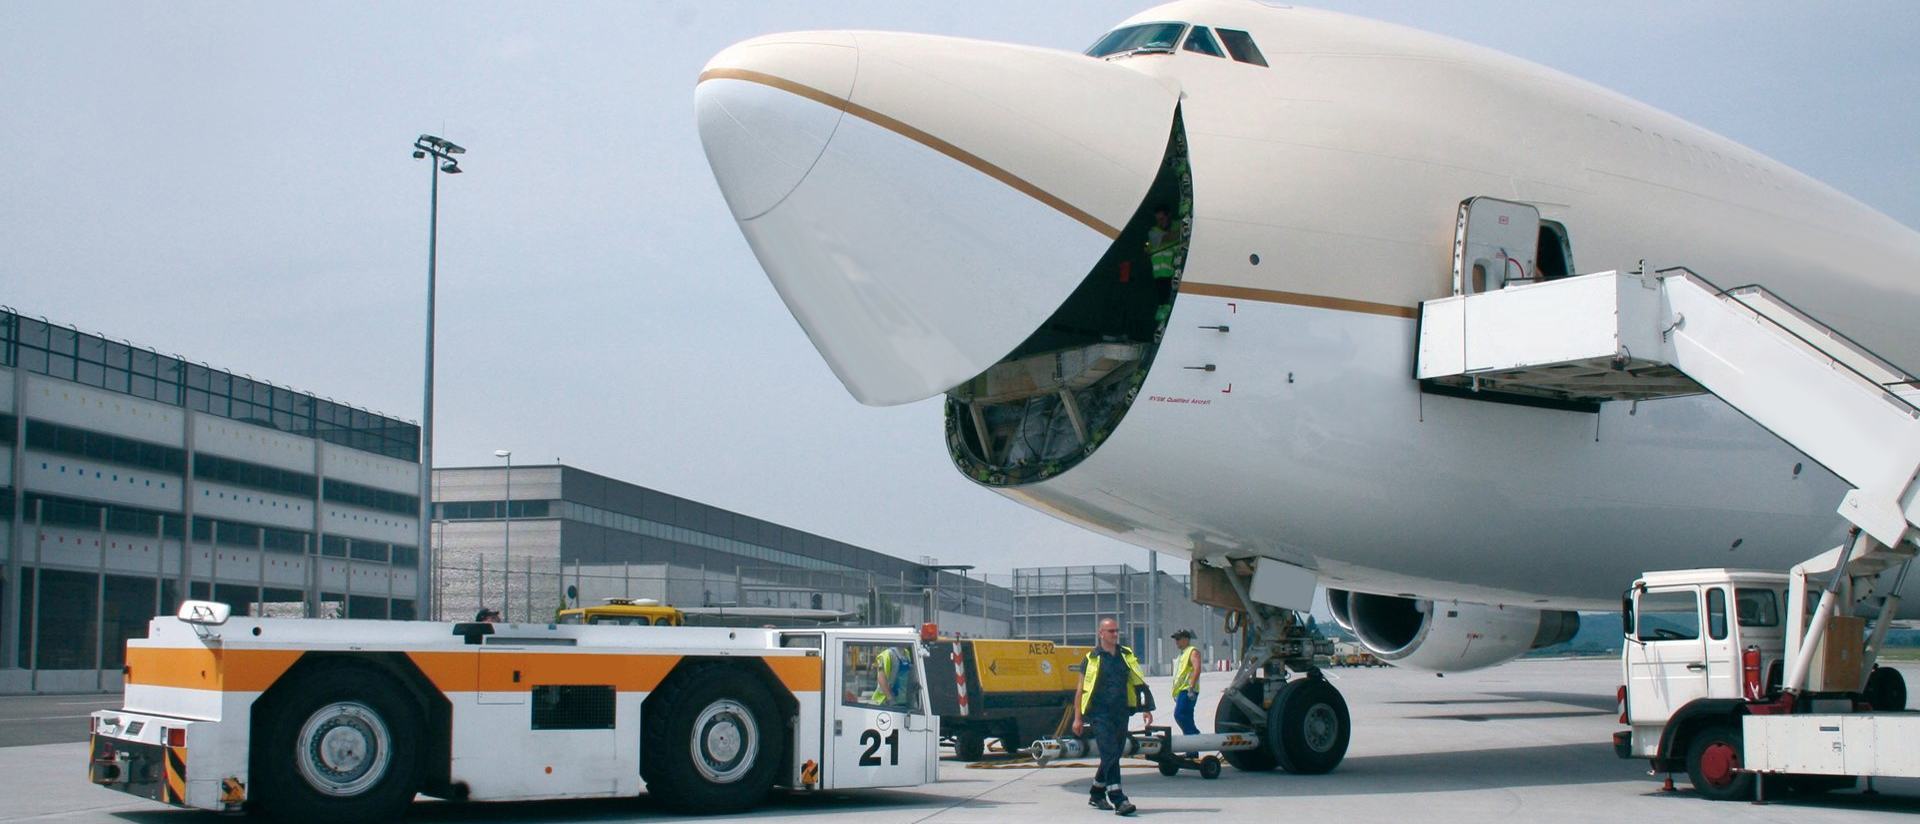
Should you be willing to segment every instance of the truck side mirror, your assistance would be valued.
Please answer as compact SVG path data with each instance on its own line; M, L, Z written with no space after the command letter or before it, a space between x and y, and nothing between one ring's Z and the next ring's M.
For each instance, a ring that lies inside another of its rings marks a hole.
M1633 596L1633 589L1623 590L1622 599L1621 618L1623 635L1630 638L1634 636L1635 630Z

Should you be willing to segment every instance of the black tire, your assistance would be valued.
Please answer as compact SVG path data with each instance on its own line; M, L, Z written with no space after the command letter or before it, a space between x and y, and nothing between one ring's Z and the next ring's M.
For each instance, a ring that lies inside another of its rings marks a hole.
M253 797L267 813L278 820L335 824L344 821L394 820L403 816L420 786L417 743L423 732L418 710L391 676L365 665L336 665L308 674L280 696L262 732L261 774L253 779Z
M957 759L964 762L973 762L981 760L984 755L986 737L984 731L972 727L960 730L955 739L955 751Z
M1208 780L1217 779L1221 772L1221 764L1220 759L1214 756L1206 756L1199 761L1200 765L1199 772L1202 778Z
M1168 777L1172 777L1177 775L1181 768L1180 764L1174 760L1169 759L1156 762L1159 773L1163 776Z
M758 677L737 667L706 663L677 672L644 705L642 724L642 777L650 793L666 805L680 811L702 814L736 812L759 805L771 788L786 745L786 725L780 722L773 698Z
M1215 712L1216 733L1245 732L1258 732L1262 730L1232 698L1230 694L1223 693ZM1263 746L1253 749L1229 751L1223 753L1228 763L1238 770L1248 772L1262 772L1274 770L1279 764L1278 757L1263 741ZM1261 701L1263 688L1261 682L1254 681L1242 688L1242 694L1257 704Z
M1872 708L1877 711L1905 711L1907 704L1907 691L1902 674L1894 668L1876 666L1868 676L1862 695Z
M1686 766L1692 786L1703 797L1715 800L1749 800L1753 798L1754 778L1752 774L1737 771L1743 762L1743 743L1740 728L1731 724L1715 724L1696 732L1687 745Z
M1269 749L1276 749L1280 766L1288 772L1300 774L1321 774L1331 771L1343 760L1350 741L1351 723L1348 707L1337 689L1323 679L1311 676L1290 682L1282 690L1269 713L1268 733L1277 745L1269 744Z

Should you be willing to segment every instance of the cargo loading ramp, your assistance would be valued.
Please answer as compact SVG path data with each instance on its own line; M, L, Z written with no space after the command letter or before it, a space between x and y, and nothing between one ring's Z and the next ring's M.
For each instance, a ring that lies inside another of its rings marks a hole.
M1839 513L1886 547L1914 540L1920 513L1915 472L1920 472L1920 387L1915 378L1759 286L1722 290L1690 270L1675 268L1651 273L1610 271L1426 301L1422 303L1416 355L1416 379L1466 397L1579 404L1650 400L1706 392L1714 394L1853 486Z

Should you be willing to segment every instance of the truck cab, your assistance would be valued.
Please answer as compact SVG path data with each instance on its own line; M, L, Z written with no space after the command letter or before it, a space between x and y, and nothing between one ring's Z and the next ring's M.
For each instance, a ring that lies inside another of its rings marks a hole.
M1670 719L1700 700L1758 700L1778 687L1785 643L1787 575L1754 570L1695 569L1647 573L1623 597L1623 711L1630 728L1628 757L1656 758Z
M1848 559L1852 548L1844 545L1784 573L1714 568L1644 573L1623 596L1622 684L1618 696L1624 730L1613 735L1618 757L1647 759L1656 772L1686 772L1699 795L1720 800L1763 798L1770 776L1792 792L1819 792L1853 786L1859 776L1913 776L1914 742L1920 740L1920 714L1905 712L1905 685L1897 669L1877 667L1874 660L1899 601L1896 594L1913 552L1869 548L1866 559ZM1881 572L1898 572L1869 634L1859 610L1870 609ZM1823 593L1810 586L1814 575L1827 578Z

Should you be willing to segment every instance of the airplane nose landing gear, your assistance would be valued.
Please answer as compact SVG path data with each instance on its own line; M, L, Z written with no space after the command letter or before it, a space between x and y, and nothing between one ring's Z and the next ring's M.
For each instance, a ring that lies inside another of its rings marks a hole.
M1239 576L1230 570L1226 577L1245 609L1238 615L1247 635L1243 664L1225 691L1216 713L1216 733L1242 732L1258 734L1261 747L1224 754L1229 764L1242 771L1268 771L1277 767L1296 774L1321 774L1332 770L1343 760L1350 741L1351 717L1343 697L1318 669L1314 656L1332 654L1332 642L1307 630L1303 614L1253 602Z

